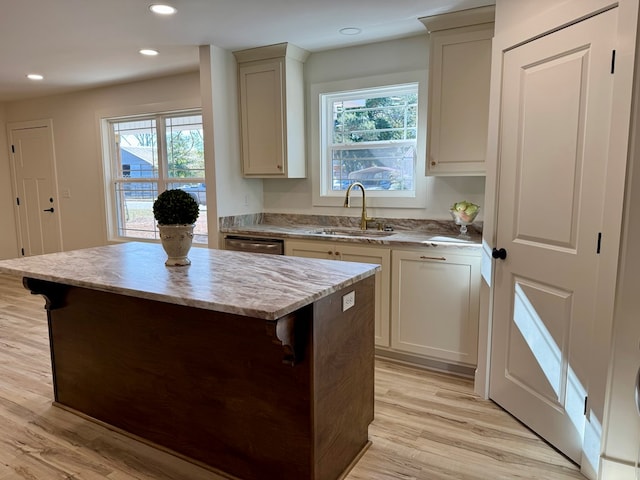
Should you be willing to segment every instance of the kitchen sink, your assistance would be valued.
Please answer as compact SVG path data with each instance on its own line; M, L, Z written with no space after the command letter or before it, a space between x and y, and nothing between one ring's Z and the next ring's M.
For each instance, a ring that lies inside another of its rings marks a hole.
M384 237L389 236L394 234L396 232L388 231L371 230L351 229L328 228L324 229L313 230L308 233L317 235L338 236L372 237Z

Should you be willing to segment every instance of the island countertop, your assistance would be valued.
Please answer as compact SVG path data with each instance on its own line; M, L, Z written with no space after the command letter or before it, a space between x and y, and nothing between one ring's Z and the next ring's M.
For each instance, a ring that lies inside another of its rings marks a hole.
M0 261L0 273L4 273L98 290L221 312L274 320L372 275L380 269L379 265L238 252L195 247L189 253L192 264L186 267L168 267L164 265L166 255L159 244L129 242L120 244Z

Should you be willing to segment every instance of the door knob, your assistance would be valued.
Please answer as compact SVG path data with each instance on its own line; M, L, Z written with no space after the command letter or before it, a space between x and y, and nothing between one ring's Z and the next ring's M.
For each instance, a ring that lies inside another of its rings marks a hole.
M492 257L496 259L502 259L502 260L506 259L507 255L507 251L503 248L498 249L494 248L493 247L492 253Z
M54 208L52 207L48 209L44 209L43 211L45 212L49 212L53 213L54 212Z

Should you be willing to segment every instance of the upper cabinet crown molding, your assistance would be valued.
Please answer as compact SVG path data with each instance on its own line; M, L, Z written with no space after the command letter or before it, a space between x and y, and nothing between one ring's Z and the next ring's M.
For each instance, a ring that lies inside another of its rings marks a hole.
M269 59L274 58L272 59L287 57L298 61L304 63L310 54L311 53L303 49L287 42L237 51L233 52L237 62L241 63Z
M487 143L491 65L491 46L494 30L494 7L490 6L420 18L429 31L429 71L426 175L485 175L485 163Z
M437 31L470 26L488 23L494 23L495 15L495 5L469 9L453 12L419 18L426 28L429 33Z
M239 103L241 126L241 143L242 169L244 177L267 178L302 178L306 177L304 93L303 63L310 53L288 42L233 52L238 63Z

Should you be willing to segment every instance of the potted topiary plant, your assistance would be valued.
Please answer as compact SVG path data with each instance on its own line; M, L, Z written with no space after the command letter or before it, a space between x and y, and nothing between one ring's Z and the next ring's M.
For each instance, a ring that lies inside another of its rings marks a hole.
M180 189L170 189L161 193L153 203L153 213L158 225L162 245L168 257L164 265L169 266L180 266L189 265L191 262L187 256L192 244L194 226L199 214L199 206L195 199L188 193Z

